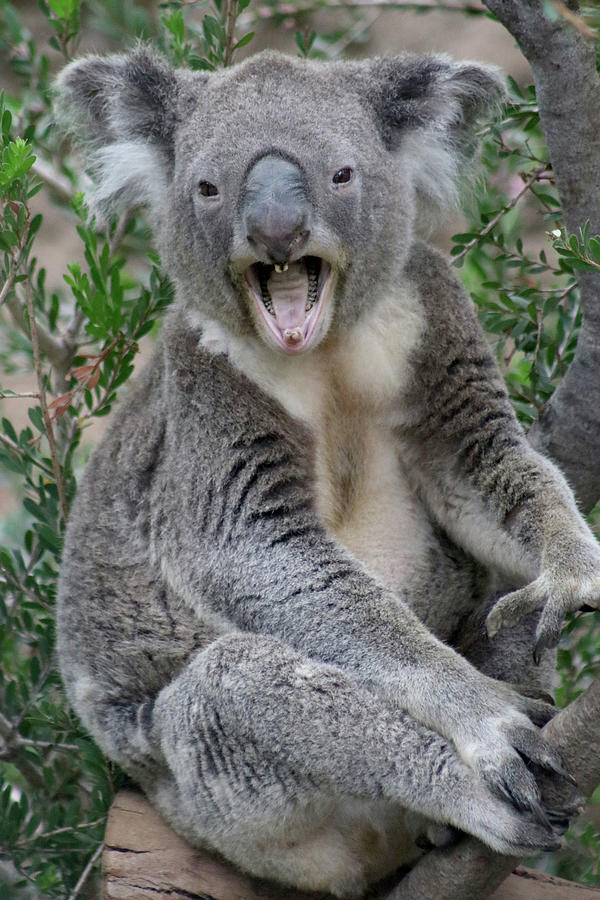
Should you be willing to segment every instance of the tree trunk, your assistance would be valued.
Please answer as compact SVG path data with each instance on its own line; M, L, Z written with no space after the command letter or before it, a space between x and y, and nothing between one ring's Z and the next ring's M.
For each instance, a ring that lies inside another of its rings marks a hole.
M568 232L575 234L589 221L591 235L600 233L600 81L596 66L596 49L593 41L559 12L559 4L542 0L483 0L515 39L532 67L540 118ZM584 512L589 512L600 496L600 272L585 271L578 276L583 308L583 323L574 360L560 385L529 433L532 444L556 461L568 479ZM577 2L567 2L570 12L577 8Z

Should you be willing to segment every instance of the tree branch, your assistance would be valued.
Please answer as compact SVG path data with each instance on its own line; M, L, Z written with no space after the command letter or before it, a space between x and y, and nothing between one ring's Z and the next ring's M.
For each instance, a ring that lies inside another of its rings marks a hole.
M30 283L28 278L25 283L26 296L33 351L34 365L37 379L40 405L47 439L49 446L54 478L57 488L60 512L65 524L67 520L68 512L63 480L54 433L52 421L49 413L45 390L42 368L39 337L33 302L33 297Z
M59 368L64 365L70 350L61 339L52 336L38 321L37 325L39 344L41 351L55 368ZM14 294L6 299L6 306L9 310L15 325L29 338L29 328L25 311L25 304L18 295Z
M487 6L513 35L532 67L542 128L544 132L568 231L575 234L589 221L591 234L600 234L600 81L597 71L595 45L570 17L549 18L542 0L484 0ZM574 360L568 372L529 434L532 444L556 460L565 473L576 493L584 511L590 511L600 496L600 429L597 422L600 405L600 282L600 272L582 272L577 276L581 291L584 319Z

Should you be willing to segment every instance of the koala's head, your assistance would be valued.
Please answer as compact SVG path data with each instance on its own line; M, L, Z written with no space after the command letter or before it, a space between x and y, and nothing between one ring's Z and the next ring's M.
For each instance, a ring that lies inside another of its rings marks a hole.
M408 56L352 62L319 63L268 53L260 54L233 68L214 73L173 70L164 59L141 47L125 55L83 58L67 67L58 80L58 117L87 151L96 177L95 207L105 214L117 206L147 204L160 251L181 302L200 319L218 321L233 334L255 331L275 351L294 354L310 351L324 338L367 314L379 296L398 282L411 243L423 220L455 203L457 178L472 155L474 127L482 114L502 96L495 71L472 63L456 64L441 56Z

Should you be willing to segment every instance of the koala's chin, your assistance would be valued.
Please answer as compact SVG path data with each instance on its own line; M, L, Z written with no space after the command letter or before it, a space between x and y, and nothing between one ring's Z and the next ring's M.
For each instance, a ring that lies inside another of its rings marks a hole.
M329 327L333 305L332 297L335 279L332 267L325 259L317 256L305 255L290 263L272 264L257 262L250 265L243 274L258 330L268 344L288 354L301 354L315 347L325 335Z

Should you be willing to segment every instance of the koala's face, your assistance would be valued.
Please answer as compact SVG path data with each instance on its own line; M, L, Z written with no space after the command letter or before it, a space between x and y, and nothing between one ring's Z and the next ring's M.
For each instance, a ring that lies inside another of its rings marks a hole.
M328 67L306 67L288 59L270 56L257 58L207 83L191 116L178 130L175 148L175 170L170 205L177 211L162 235L162 244L168 241L177 257L176 268L188 270L188 291L209 283L211 296L218 296L219 318L228 317L224 304L235 310L237 320L249 322L269 345L279 352L294 354L310 351L330 329L359 315L403 258L414 214L414 189L395 156L386 149L368 104L363 101L342 68L337 79Z
M141 49L127 56L83 60L68 67L61 79L62 106L76 133L92 129L101 205L119 196L149 202L161 254L185 307L203 321L216 320L236 334L254 330L276 353L308 353L329 333L339 331L367 313L381 294L397 283L422 210L435 209L452 195L457 163L468 125L499 93L497 80L490 71L473 65L457 66L440 57L404 57L360 63L311 63L271 53L257 55L238 67L211 74L172 71L163 60Z

